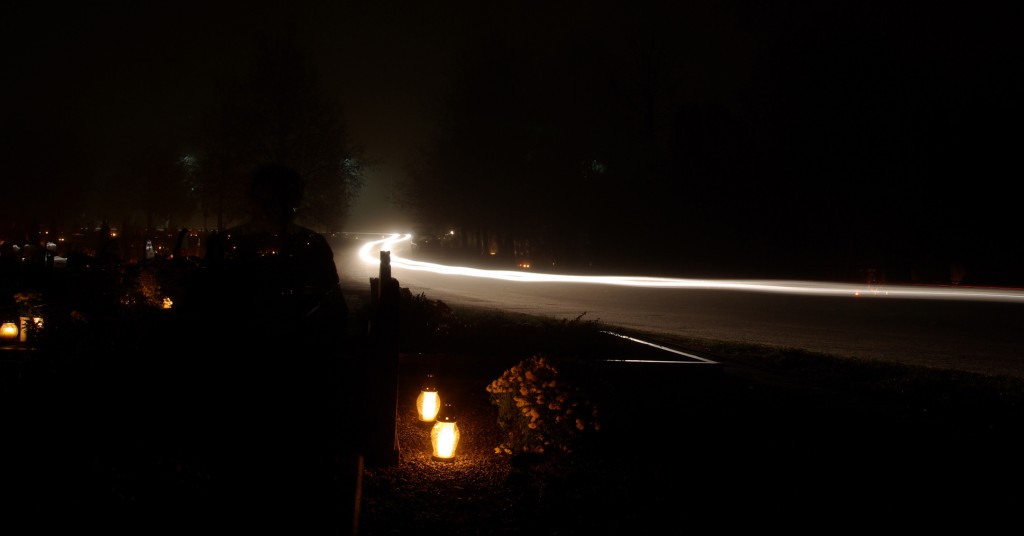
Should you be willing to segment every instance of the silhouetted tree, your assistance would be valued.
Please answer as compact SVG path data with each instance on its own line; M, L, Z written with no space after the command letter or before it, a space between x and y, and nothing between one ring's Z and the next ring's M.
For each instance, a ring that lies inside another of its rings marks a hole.
M528 241L533 251L544 251L553 261L570 257L616 257L615 248L629 247L645 234L658 232L666 209L675 210L664 190L670 160L672 113L681 98L676 88L679 75L678 58L673 55L671 28L663 25L656 33L641 25L630 33L588 10L554 10L552 24L518 21L538 26L528 37L513 33L518 26L511 21L507 27L484 26L467 40L451 89L441 135L423 153L413 170L414 192L423 222L461 229L465 235L483 235L502 246ZM563 24L573 24L573 32L567 32Z
M147 142L147 146L138 148L129 158L129 166L127 171L130 175L134 205L143 212L145 229L149 230L160 228L179 228L194 211L195 205L189 194L186 170L183 166L175 144L164 141L151 140Z
M302 49L294 39L286 37L265 37L257 41L252 68L239 79L228 78L220 83L218 96L205 115L197 156L197 171L194 176L200 186L204 213L216 215L218 229L242 216L241 192L244 173L260 163L273 161L286 164L298 170L307 181L306 195L302 209L303 223L327 231L339 229L347 219L352 200L357 196L362 184L361 150L348 140L341 106L322 90L317 71L310 66Z
M45 122L33 121L18 110L7 110L0 120L0 154L7 167L0 182L3 203L0 238L23 238L23 229L29 222L36 221L48 229L64 229L79 221L82 214L81 200L86 197L88 183L85 179L87 159L77 138Z

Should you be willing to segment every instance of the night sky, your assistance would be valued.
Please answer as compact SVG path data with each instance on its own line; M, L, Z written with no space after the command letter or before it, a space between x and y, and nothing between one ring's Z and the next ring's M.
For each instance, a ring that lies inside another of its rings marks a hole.
M16 159L26 148L34 153L33 161L17 165L20 171L49 183L55 175L66 177L103 173L142 137L169 136L170 130L187 128L201 102L211 94L217 77L242 65L250 57L257 35L297 32L314 55L322 77L343 105L353 143L362 146L377 165L370 172L362 201L372 206L386 195L383 187L398 170L399 162L425 134L430 104L436 101L450 57L449 50L461 15L414 3L402 7L364 6L362 2L316 2L260 3L184 2L149 3L125 2L84 2L53 9L26 2L8 10L3 50L7 82L3 85L5 138L18 147L5 156Z
M1020 47L1015 46L1019 18L1015 8L946 3L864 2L618 2L349 2L227 3L180 1L176 2L77 2L59 7L22 1L5 8L2 136L9 171L3 179L9 211L19 218L38 210L82 211L81 204L116 195L116 171L125 154L187 130L202 102L211 95L214 80L243 64L256 34L293 31L302 38L329 91L342 103L351 138L373 163L348 225L351 230L376 230L411 218L388 201L395 187L406 180L405 165L418 149L431 143L462 58L497 38L518 58L572 57L564 51L596 46L625 61L591 65L590 69L621 69L646 39L657 35L659 60L670 66L671 82L649 86L672 93L671 120L712 126L695 130L678 145L694 163L722 151L713 143L721 125L735 125L748 148L733 165L757 171L733 174L732 182L707 189L701 203L747 207L756 191L758 208L733 219L732 226L757 226L759 218L824 229L816 237L827 242L835 225L852 241L872 241L911 225L917 230L909 240L933 241L996 264L1021 261L1017 222L1021 104ZM560 77L548 62L529 83L563 89L577 82L568 71ZM925 228L939 236L920 239Z

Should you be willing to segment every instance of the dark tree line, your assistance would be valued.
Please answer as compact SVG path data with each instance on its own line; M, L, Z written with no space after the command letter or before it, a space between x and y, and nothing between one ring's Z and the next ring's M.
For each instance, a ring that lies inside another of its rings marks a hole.
M3 154L13 167L5 176L15 190L8 190L11 209L5 212L3 237L21 239L25 227L65 230L101 225L153 229L190 227L223 228L244 218L245 175L263 162L278 161L300 170L307 182L301 216L304 224L325 233L342 229L363 182L361 149L349 138L342 106L326 89L301 42L293 34L283 31L240 44L241 57L231 56L214 75L198 74L188 84L176 79L174 87L127 87L113 105L89 101L74 113L60 116L59 102L41 103L50 107L47 118L57 115L60 120L47 124L12 109L3 116ZM72 127L80 122L89 126L83 134Z
M765 7L725 10L695 26L685 6L640 4L617 12L581 7L554 12L549 26L508 13L468 39L444 109L443 135L426 147L412 167L410 195L428 232L437 234L454 228L462 246L483 253L513 255L525 249L537 267L548 262L610 270L628 267L690 275L789 276L859 279L870 273L896 281L1010 283L1024 281L1024 257L1014 245L1016 212L997 176L1020 166L1010 156L1012 118L1020 118L1020 106L1010 97L1018 87L1003 34L980 18L946 11L845 5L787 10Z
M306 179L306 191L300 213L303 223L317 229L334 232L342 228L350 208L362 185L362 169L360 149L348 138L341 105L329 96L320 82L318 73L309 63L301 48L292 41L260 41L252 70L240 79L229 79L219 82L217 95L203 117L199 130L199 137L189 175L198 197L204 218L214 219L218 229L244 215L244 176L259 163L273 161L294 167Z

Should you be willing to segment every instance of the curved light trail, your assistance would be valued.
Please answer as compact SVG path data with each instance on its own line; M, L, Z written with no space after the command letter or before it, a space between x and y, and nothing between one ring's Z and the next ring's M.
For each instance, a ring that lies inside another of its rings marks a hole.
M444 265L407 259L395 254L394 248L402 243L411 242L412 234L392 234L381 239L368 242L359 249L359 260L372 265L380 265L380 251L390 251L391 267L449 275L456 275L521 282L558 282L656 288L726 290L830 296L874 297L956 300L995 301L1024 303L1024 289L967 287L941 287L901 285L878 285L866 286L854 284L804 281L770 280L734 280L670 278L635 276L588 276L538 273L507 270L491 270Z

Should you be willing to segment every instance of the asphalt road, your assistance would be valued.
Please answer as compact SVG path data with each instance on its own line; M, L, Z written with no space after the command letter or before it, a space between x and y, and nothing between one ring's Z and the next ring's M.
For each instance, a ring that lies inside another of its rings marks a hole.
M693 288L642 288L589 283L508 281L406 269L393 264L391 275L412 292L456 306L482 307L557 318L584 318L614 327L623 327L664 337L693 338L763 344L804 349L815 352L993 374L1003 374L1024 378L1024 300L997 301L903 298L875 295L816 295ZM379 267L357 259L356 248L338 247L336 251L339 270L347 288L357 289L363 284L369 294L369 278L379 276ZM408 255L396 248L395 255Z

